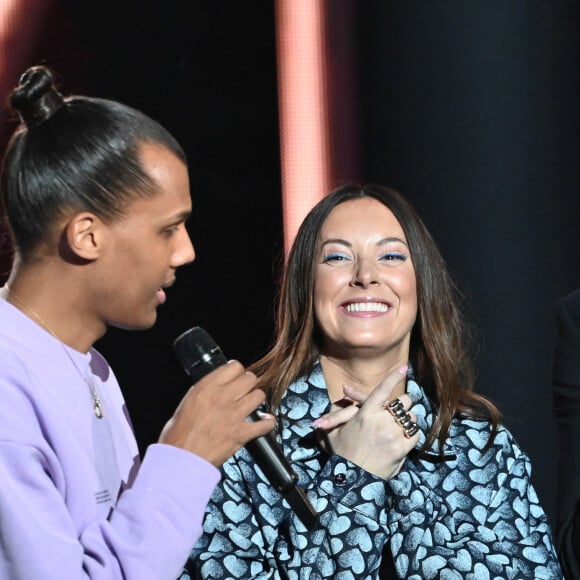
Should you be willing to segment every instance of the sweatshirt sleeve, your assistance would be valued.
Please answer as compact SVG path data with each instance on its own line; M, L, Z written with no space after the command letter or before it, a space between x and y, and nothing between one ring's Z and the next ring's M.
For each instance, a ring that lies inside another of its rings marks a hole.
M41 347L16 352L11 340L2 341L0 336L0 522L0 579L87 580L175 580L201 531L204 510L221 473L213 465L191 452L164 444L150 445L141 461L120 390L111 370L101 392L106 403L103 419L95 417L85 389L79 388L78 371L65 356L63 366L41 354Z
M132 487L123 492L107 518L88 519L80 527L72 521L61 493L48 473L46 459L36 448L9 441L1 441L0 449L0 578L42 578L46 580L79 579L106 580L134 580L148 578L175 580L190 549L200 534L204 508L219 477L219 470L189 452L166 445L154 445L149 448Z

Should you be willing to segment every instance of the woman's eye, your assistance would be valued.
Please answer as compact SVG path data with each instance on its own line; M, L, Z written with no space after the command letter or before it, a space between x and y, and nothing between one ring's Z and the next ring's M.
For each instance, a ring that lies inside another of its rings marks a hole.
M407 256L401 253L395 252L391 252L384 254L381 258L381 260L386 261L406 261L407 257Z
M331 253L333 254L328 254L324 256L323 261L323 263L340 262L344 261L349 260L349 258L346 254L340 253Z

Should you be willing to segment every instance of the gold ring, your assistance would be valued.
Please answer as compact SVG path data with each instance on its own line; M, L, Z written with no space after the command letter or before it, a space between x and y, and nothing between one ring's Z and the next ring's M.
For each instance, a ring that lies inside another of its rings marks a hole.
M414 436L419 430L419 429L416 423L410 420L409 424L404 427L403 428L404 436L409 439L410 438Z
M397 398L387 403L386 408L403 430L405 438L412 438L419 430L417 424L413 421L401 402L400 399Z

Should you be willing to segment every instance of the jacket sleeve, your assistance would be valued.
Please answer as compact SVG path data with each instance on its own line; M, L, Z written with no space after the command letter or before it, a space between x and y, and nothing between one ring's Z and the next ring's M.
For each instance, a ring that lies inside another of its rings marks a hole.
M224 466L224 477L215 492L206 513L204 535L194 548L187 572L180 580L192 578L253 578L260 579L285 577L314 579L339 577L341 572L351 572L347 577L368 578L375 577L381 565L383 549L387 540L388 523L386 493L387 483L337 455L330 456L320 473L304 488L318 511L318 522L312 530L308 530L284 502L277 500L270 486L258 478L250 462L246 463L243 451Z
M179 580L188 580L196 578L249 578L260 579L275 578L276 557L267 546L258 522L260 517L250 491L250 486L255 485L253 473L246 471L250 476L250 481L245 481L237 456L233 456L222 467L223 477L215 490L207 507L204 522L204 533L193 549L189 560Z
M440 485L432 486L432 491L424 498L419 497L412 481L418 477L411 463L405 477L409 479L408 490L403 493L402 478L392 484L398 498L399 510L403 516L393 532L392 544L395 548L395 560L398 556L397 549L411 555L404 576L412 579L439 578L443 571L454 571L462 577L526 578L557 580L563 577L553 544L550 525L530 480L530 463L528 457L520 452L515 456L511 451L504 455L502 449L492 448L470 467L468 475L457 468L451 469ZM416 501L417 505L411 513L406 504L410 501ZM409 550L409 543L415 543L414 549Z
M555 534L557 550L567 576L571 578L580 578L580 547L573 537L576 526L575 521L580 519L576 507L580 499L580 291L576 291L556 303L555 311L556 337L553 364L553 404L557 441L557 492Z

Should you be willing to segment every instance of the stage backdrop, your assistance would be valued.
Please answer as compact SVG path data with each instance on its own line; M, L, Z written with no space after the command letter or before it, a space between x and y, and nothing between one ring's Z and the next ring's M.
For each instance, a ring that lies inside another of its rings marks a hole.
M447 3L366 1L355 3L342 0L328 3L328 62L332 70L326 102L333 104L332 129L349 137L335 141L333 181L379 182L396 187L413 201L439 245L464 293L483 342L479 359L479 389L498 403L510 428L533 460L533 480L549 514L555 506L555 442L550 393L554 300L580 285L579 202L579 10L573 2L452 1ZM183 142L191 162L193 213L189 229L199 257L179 273L155 328L145 332L110 331L97 345L113 366L124 388L141 448L154 441L189 383L171 351L174 338L194 324L207 328L228 355L249 364L267 349L272 336L277 267L283 247L274 3L152 1L83 3L70 0L46 0L36 41L26 51L11 54L22 67L43 61L61 71L65 89L122 100L145 111L165 124ZM2 138L11 126L2 109ZM13 65L8 71L8 87L17 81ZM2 271L6 275L7 257L3 256Z

